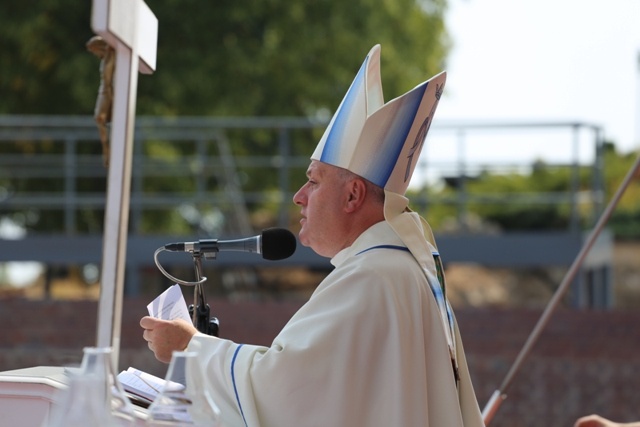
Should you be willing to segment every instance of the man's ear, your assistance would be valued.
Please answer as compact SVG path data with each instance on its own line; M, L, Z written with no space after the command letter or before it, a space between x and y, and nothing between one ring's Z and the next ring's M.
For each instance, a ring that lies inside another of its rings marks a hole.
M352 212L358 209L364 202L366 195L366 185L362 179L357 178L351 180L348 184L348 197L345 208L347 212Z

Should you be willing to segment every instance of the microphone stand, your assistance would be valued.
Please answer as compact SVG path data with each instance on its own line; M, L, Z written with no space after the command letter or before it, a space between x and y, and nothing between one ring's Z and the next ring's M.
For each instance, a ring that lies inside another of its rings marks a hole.
M285 259L294 253L296 245L296 240L292 233L286 229L270 228L263 231L260 236L256 236L252 238L228 241L208 240L201 240L197 242L173 243L159 247L154 253L154 261L158 269L164 276L178 284L189 286L194 286L194 302L188 308L193 324L199 332L218 337L219 329L219 322L217 318L210 316L210 308L206 301L203 284L208 279L202 275L202 256L206 259L216 259L218 252L223 248L224 250L250 252L262 254L265 259L272 260ZM182 252L190 252L193 258L196 278L195 282L184 281L173 276L164 269L159 261L158 256L161 251ZM263 252L263 238L267 240L266 251Z
M194 303L189 306L189 312L192 317L193 325L202 333L213 336L219 336L219 320L215 317L210 317L210 306L207 304L203 286L201 282L203 277L202 272L202 253L198 251L194 251L192 254L194 264L196 279L197 283L194 288Z

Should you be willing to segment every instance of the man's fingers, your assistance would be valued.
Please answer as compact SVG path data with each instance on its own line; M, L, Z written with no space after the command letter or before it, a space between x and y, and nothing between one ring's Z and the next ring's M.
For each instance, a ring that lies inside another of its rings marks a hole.
M140 321L140 326L145 329L153 329L157 325L160 320L149 316L144 316Z

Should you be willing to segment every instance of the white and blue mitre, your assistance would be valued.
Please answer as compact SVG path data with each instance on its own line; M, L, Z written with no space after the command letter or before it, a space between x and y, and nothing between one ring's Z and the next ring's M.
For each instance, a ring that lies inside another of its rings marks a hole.
M380 72L380 46L376 45L370 51L311 157L316 160L346 169L389 191L403 195L408 186L429 129L445 83L446 73L442 72L431 79L422 83L403 95L384 104Z

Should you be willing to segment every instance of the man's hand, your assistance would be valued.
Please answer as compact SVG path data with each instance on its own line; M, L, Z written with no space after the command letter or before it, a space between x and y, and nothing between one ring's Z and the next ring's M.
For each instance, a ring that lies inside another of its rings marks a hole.
M620 423L614 422L595 414L587 416L578 419L574 425L574 427L640 427L640 422Z
M148 342L148 346L154 353L156 358L161 362L168 363L171 361L173 351L184 351L192 337L197 333L197 329L191 324L181 319L168 321L155 318L148 316L144 316L140 322L140 326L144 329L143 338Z

